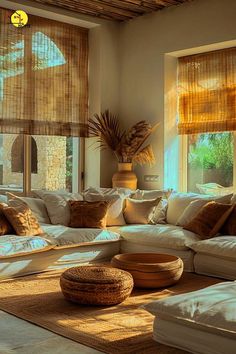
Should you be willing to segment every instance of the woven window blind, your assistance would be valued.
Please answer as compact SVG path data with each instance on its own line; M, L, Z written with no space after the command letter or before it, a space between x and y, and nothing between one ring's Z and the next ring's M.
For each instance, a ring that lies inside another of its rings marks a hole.
M236 130L236 47L227 49L179 58L178 75L178 97L179 111L178 134L192 134L208 132L214 132L231 131Z
M21 133L33 135L87 136L86 127L88 112L88 30L52 20L29 15L29 25L21 28L14 27L10 22L10 17L14 11L0 8L0 129L0 133Z

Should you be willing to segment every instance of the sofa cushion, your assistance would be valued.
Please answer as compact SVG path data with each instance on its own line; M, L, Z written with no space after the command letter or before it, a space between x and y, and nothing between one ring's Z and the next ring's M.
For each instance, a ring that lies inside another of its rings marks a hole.
M222 283L210 286L206 288L196 291L178 295L152 302L144 306L145 309L152 313L152 314L170 319L175 319L187 321L190 324L200 325L204 327L206 331L217 330L227 332L235 337L236 331L236 313L235 309L236 305L236 282L222 282Z
M146 200L155 199L159 197L165 198L167 200L171 193L171 191L165 190L143 190L137 189L131 196L132 199L142 200Z
M78 193L73 193L75 194L69 193L59 194L45 191L44 193L40 193L41 197L44 201L52 224L59 224L63 225L68 226L70 221L70 208L68 202L70 200L78 200L82 201L83 200L82 196Z
M22 197L16 196L11 193L7 193L8 199L8 204L11 206L18 205L16 204L21 204L21 201L25 202L29 207L33 213L37 218L40 224L41 223L50 223L50 220L47 211L46 206L43 200L38 198L24 197Z
M106 222L108 210L109 202L105 201L92 202L82 201L77 201L69 200L70 214L70 220L69 227L76 228L95 228L102 229L106 228Z
M152 245L156 247L183 250L189 249L188 245L189 241L191 243L198 241L199 239L197 235L180 227L167 224L158 224L156 225L134 225L111 228L110 229L120 233L122 239L124 239L129 242L146 245Z
M88 244L92 244L117 241L121 238L119 234L110 230L105 229L83 228L73 228L67 227L63 225L50 225L42 224L41 226L45 233L50 236L50 238L54 239L55 245L56 243L56 248L61 248L81 246Z
M167 223L171 224L176 225L177 223L183 225L183 224L179 219L191 202L201 199L205 199L206 201L207 202L212 201L216 201L220 203L224 203L226 204L231 203L231 201L233 194L228 195L220 197L215 197L211 196L192 193L183 193L179 192L181 193L172 193L169 198L168 200L167 219ZM189 215L188 218L189 220Z
M53 239L52 239L46 235L36 236L24 236L10 235L0 236L0 258L4 258L20 256L27 254L40 252L49 250L55 247Z
M195 252L222 258L230 258L236 260L236 236L219 236L207 240L199 241L201 242L196 242L189 244L189 247L195 251Z
M126 224L125 220L124 219L123 212L125 197L124 195L116 194L108 194L90 193L86 193L84 196L84 200L87 201L92 202L103 201L107 201L109 202L106 225L109 226L121 226Z
M31 210L28 205L22 200L17 199L17 202L11 204L9 201L9 205L5 205L2 210L4 214L7 218L10 223L13 227L17 235L24 236L34 236L43 234L43 232L36 217Z
M124 212L124 217L127 224L146 224L150 223L153 217L156 208L161 200L161 197L159 197L155 199L145 200L137 200L129 198L126 199L126 202Z
M219 203L212 201L202 207L195 217L188 224L184 226L184 229L194 232L199 235L201 239L205 239L210 238L216 235L224 224L227 219L233 210L234 206L230 204L225 204Z
M15 233L12 226L4 214L3 210L4 208L7 204L4 203L0 203L0 236L9 234L13 234Z
M131 196L129 195L134 192L131 190L132 189L119 187L113 188L102 188L96 187L98 188L92 187L88 187L87 189L82 192L82 194L85 200L87 200L87 196L90 194L96 194L105 196L110 195L114 195Z

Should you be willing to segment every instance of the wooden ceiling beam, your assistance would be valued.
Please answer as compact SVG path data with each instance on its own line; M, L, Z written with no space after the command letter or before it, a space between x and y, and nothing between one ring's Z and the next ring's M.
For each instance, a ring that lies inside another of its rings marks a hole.
M148 13L159 10L174 5L178 5L184 2L191 1L193 0L31 0L38 3L51 6L55 8L63 8L75 12L100 18L119 21L124 21Z

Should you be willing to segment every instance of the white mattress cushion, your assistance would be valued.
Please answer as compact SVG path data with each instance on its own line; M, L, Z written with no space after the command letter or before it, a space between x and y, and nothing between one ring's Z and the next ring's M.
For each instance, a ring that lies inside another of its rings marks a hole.
M145 225L133 225L111 228L113 230L120 233L121 237L129 242L137 243L135 244L152 245L158 247L175 249L184 250L189 249L187 245L190 241L190 243L196 242L200 238L195 234L190 231L185 230L181 227L171 225L167 224Z
M43 224L41 226L45 233L46 233L55 240L56 248L73 247L80 245L101 243L104 242L111 242L120 240L120 235L110 230L105 229L85 228L73 228L67 227L63 225L49 225Z
M0 259L3 258L13 257L33 253L45 251L51 249L55 247L54 242L50 237L44 236L46 237L36 236L25 236L9 235L5 235L0 237Z
M225 282L218 284L196 291L184 294L174 296L152 302L144 306L145 309L156 316L166 316L170 318L180 319L186 321L213 329L221 330L225 332L236 334L236 281L232 282Z
M219 236L213 238L197 242L192 243L189 243L189 247L195 251L195 252L204 254L217 256L221 258L230 258L236 260L236 236Z

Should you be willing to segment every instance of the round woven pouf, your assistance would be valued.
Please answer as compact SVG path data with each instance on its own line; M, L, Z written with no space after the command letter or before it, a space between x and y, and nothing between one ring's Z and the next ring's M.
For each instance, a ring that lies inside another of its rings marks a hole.
M78 267L74 267L67 270L60 276L60 284L62 292L65 298L70 301L90 305L114 305L122 302L129 296L133 288L133 279L131 274L123 270L113 268L96 266L82 266Z
M169 286L175 284L180 278L183 272L183 261L179 257L171 255L166 254L146 253L128 253L126 254L120 254L113 257L111 262L112 266L121 269L125 270L132 274L134 281L135 287L146 288L159 288Z

